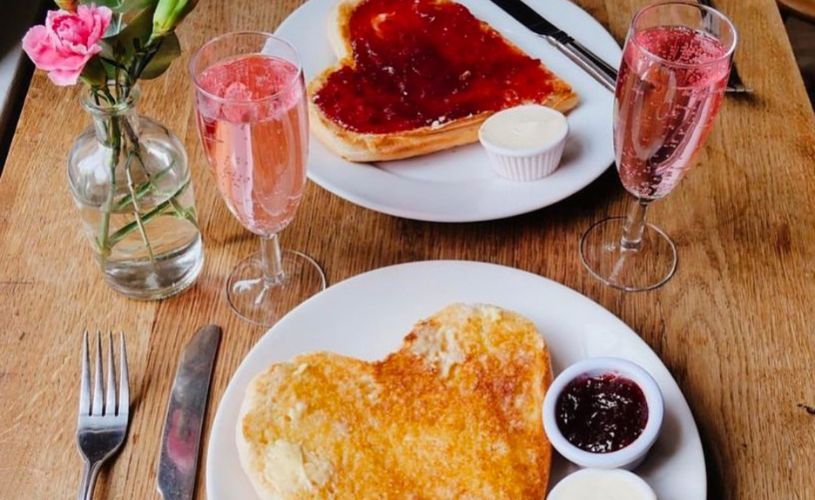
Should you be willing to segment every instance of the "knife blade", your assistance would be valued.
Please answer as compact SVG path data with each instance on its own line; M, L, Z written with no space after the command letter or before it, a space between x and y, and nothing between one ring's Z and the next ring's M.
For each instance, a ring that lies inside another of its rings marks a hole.
M158 490L164 500L191 500L194 496L201 434L203 426L213 368L221 336L221 328L215 325L208 325L199 329L184 349L181 356L169 399L162 438L157 474Z
M490 0L496 5L533 32L544 38L552 45L568 57L596 80L613 93L615 89L617 74L617 70L584 46L575 40L567 33L560 29L543 17L521 0Z

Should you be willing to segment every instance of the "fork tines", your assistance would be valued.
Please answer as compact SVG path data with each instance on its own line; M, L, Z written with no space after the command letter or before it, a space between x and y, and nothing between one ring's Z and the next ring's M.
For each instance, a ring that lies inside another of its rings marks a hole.
M87 329L84 333L82 352L82 365L79 416L127 416L129 409L129 396L128 373L125 340L122 332L119 336L119 369L118 391L116 381L116 365L114 358L113 333L109 332L106 381L103 385L102 375L103 369L101 332L97 331L96 337L95 362L93 389L91 394L91 383L89 366L88 333Z
M77 447L84 460L83 476L78 499L92 499L95 480L102 463L109 459L123 444L127 432L129 416L129 402L128 373L124 335L120 334L119 378L118 391L116 385L116 363L114 359L113 334L109 332L107 363L107 381L103 385L102 334L97 330L95 354L93 389L91 394L90 366L88 351L88 332L85 331L83 339L81 381L79 411L77 427Z

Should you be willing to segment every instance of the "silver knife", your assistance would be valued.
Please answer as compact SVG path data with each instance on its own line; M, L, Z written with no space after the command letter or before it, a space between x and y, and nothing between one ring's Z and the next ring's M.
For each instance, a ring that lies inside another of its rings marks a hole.
M158 489L164 500L192 500L195 488L200 440L208 398L212 371L221 336L221 328L215 325L201 327L184 349L176 373L167 409L157 473Z
M615 89L617 74L617 70L608 64L565 32L559 29L526 4L521 0L491 0L495 4L529 29L545 39L568 57L596 80L613 93Z

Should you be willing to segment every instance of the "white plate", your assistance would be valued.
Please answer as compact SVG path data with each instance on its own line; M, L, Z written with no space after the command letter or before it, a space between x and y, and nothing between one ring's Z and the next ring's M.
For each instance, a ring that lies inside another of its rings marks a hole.
M655 353L627 326L599 305L566 287L536 275L510 268L490 264L456 261L430 261L387 267L351 278L320 293L290 312L257 343L235 373L220 403L211 432L206 464L207 497L213 500L256 499L251 485L240 467L235 440L238 413L245 389L252 377L273 362L287 360L298 354L320 350L327 350L368 360L378 359L395 350L415 322L454 302L490 303L514 310L532 319L543 334L551 352L555 373L577 360L595 356L616 356L636 361L653 375L663 392L665 403L664 425L660 437L645 462L637 471L656 491L660 500L704 500L706 496L706 470L700 439L693 417L679 388ZM570 469L564 459L557 457L553 462L551 486Z
M308 174L313 181L329 191L355 204L387 214L413 219L440 222L466 222L498 219L532 211L558 202L586 186L600 175L613 161L612 132L612 94L544 40L531 32L487 0L459 0L479 18L486 21L529 54L540 59L557 74L571 84L580 97L580 104L568 116L570 134L561 167L549 177L533 182L514 182L500 178L490 168L486 154L479 143L412 159L374 164L355 164L336 156L312 136ZM337 61L325 35L326 19L336 0L310 0L295 11L281 24L276 33L293 44L299 51L308 80ZM526 0L530 5L615 67L619 65L621 51L611 35L591 16L567 0Z

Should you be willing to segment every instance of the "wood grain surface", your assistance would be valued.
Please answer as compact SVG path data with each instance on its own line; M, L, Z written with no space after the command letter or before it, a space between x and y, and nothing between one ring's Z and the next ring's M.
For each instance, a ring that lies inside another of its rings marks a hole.
M815 0L777 0L783 11L810 21L815 21Z
M578 194L554 206L519 217L495 222L451 225L407 221L364 210L309 184L298 216L282 237L284 245L305 251L322 263L332 283L381 266L425 259L469 259L510 265L554 279L596 300L633 327L664 360L686 395L701 430L709 470L710 499L815 499L815 417L799 405L815 406L815 237L815 122L774 0L717 0L717 5L732 17L742 33L737 58L742 77L757 92L749 99L728 98L696 167L672 196L654 206L651 215L677 242L680 258L679 272L667 286L650 293L627 294L602 286L583 270L578 259L578 236L593 221L623 212L627 199L613 169ZM197 327L210 321L224 326L225 335L216 368L208 423L235 368L264 330L239 321L229 310L223 295L224 278L235 263L255 249L256 241L229 215L210 178L194 127L192 96L185 62L191 50L218 33L248 29L271 30L300 3L295 0L202 0L179 34L187 53L163 78L144 84L140 111L167 125L183 140L190 157L206 248L206 268L195 286L182 295L160 302L132 302L105 287L80 228L66 184L65 162L72 140L90 121L79 109L76 89L55 88L41 72L34 76L0 185L0 417L0 499L52 499L73 497L80 475L80 461L74 443L80 340L84 328L125 331L129 349L132 392L135 402L129 439L120 456L102 473L95 498L155 498L155 469L165 405L180 351ZM621 41L632 14L645 0L579 0ZM323 26L314 25L314 36L322 36Z

